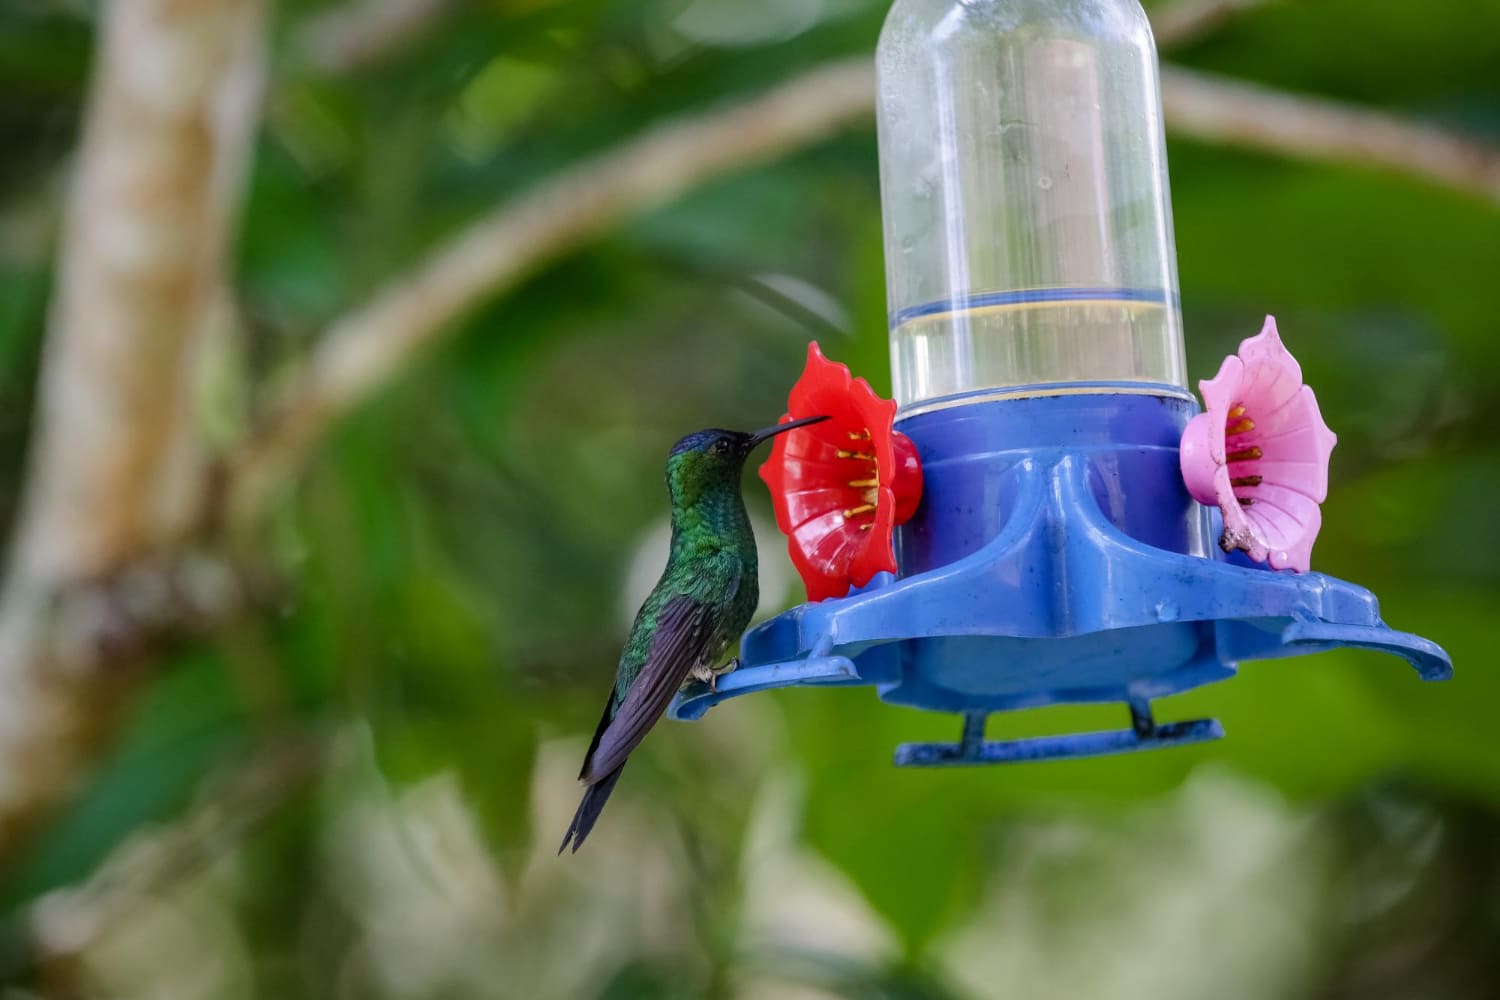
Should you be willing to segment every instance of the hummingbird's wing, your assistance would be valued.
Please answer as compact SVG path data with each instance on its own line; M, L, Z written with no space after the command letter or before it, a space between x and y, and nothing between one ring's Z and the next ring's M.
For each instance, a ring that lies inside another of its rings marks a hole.
M579 780L583 780L588 772L592 758L597 750L601 740L612 719L615 707L614 694L612 690L610 696L606 700L601 718L597 725L588 750L585 756L583 765L579 775Z
M596 743L584 766L582 779L592 785L622 765L663 713L693 667L703 657L712 638L714 623L713 606L686 595L676 595L665 604L658 616L656 628L645 663L613 717L596 735Z

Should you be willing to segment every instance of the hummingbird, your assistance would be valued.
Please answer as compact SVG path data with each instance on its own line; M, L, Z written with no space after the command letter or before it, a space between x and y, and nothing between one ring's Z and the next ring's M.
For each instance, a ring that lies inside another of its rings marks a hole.
M740 489L744 461L758 445L781 433L829 419L822 415L782 423L751 433L719 429L700 430L681 439L672 448L666 466L672 528L669 558L661 577L637 613L619 661L615 681L578 777L588 786L557 853L571 847L575 853L590 832L614 788L629 756L664 712L675 693L690 676L714 685L721 671L716 671L729 647L746 628L759 601L756 545Z

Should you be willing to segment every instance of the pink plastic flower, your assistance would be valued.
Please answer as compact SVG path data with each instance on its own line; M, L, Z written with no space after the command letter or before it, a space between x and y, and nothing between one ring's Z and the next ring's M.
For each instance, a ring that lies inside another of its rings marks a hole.
M760 475L770 489L779 529L788 536L789 555L804 582L810 602L845 596L853 586L866 586L877 572L898 570L892 542L893 528L911 518L919 503L922 486L921 467L913 441L893 427L896 403L877 396L864 378L853 378L847 366L826 359L815 342L810 344L805 370L791 391L783 422L813 415L827 415L829 420L776 436L770 458L760 467Z
M1267 317L1261 333L1242 342L1238 354L1225 359L1216 377L1199 383L1206 411L1191 419L1181 442L1180 460L1183 477L1191 494L1201 503L1219 506L1225 527L1219 544L1227 552L1238 548L1275 569L1309 570L1311 550L1321 525L1320 505L1327 495L1329 457L1338 438L1323 422L1312 388L1303 385L1300 366L1280 341L1274 317Z

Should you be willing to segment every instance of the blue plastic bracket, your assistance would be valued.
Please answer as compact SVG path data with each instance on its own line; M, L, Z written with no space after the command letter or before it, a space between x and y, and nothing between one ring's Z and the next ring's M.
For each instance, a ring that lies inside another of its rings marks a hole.
M1451 661L1446 653L1438 644L1414 634L1393 630L1383 626L1347 625L1334 623L1297 621L1287 626L1280 635L1283 646L1296 648L1298 652L1313 652L1337 648L1362 648L1393 654L1406 659L1425 681L1439 681L1451 679L1453 672Z
M845 656L815 656L808 659L763 665L750 669L741 667L719 676L713 686L702 684L693 685L696 695L688 702L680 694L672 709L673 718L694 722L720 701L750 693L795 685L850 683L863 683L852 661Z

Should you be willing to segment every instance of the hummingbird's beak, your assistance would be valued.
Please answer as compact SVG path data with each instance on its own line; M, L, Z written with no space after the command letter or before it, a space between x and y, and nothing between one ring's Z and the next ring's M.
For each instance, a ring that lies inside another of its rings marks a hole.
M753 449L765 441L781 433L829 419L827 415L819 415L779 424L755 432L749 435L747 449Z

